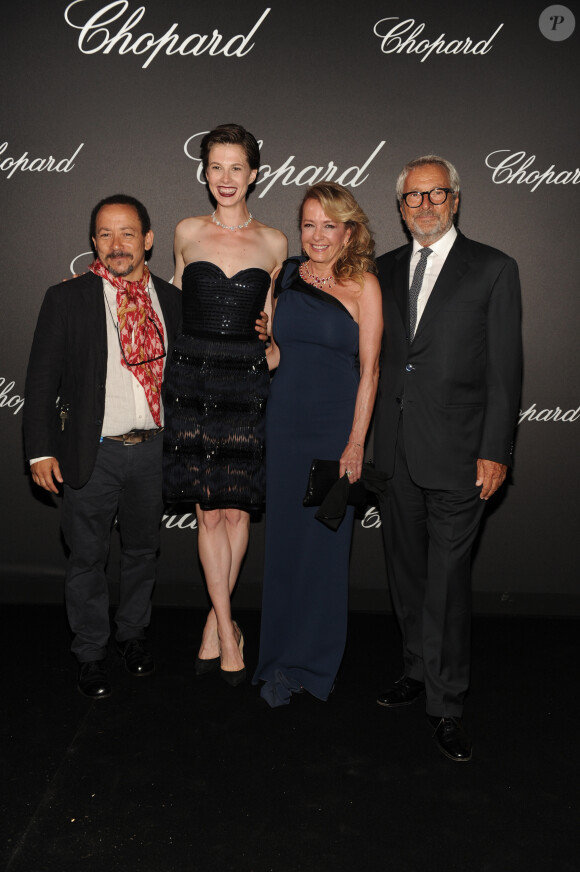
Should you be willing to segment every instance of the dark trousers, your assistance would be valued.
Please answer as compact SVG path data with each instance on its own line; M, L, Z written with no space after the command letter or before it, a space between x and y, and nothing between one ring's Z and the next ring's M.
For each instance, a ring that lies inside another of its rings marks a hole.
M471 553L485 506L479 496L481 488L438 490L422 488L414 482L408 470L404 441L404 413L399 426L395 470L380 504L384 545L391 597L403 638L404 673L410 677L425 682L428 714L440 717L462 716L464 698L469 685L471 609ZM474 462L474 484L477 477Z
M161 486L163 436L159 435L147 442L126 446L121 442L105 439L101 442L93 472L88 482L79 490L64 485L62 525L64 537L70 550L65 583L65 598L69 622L74 635L72 651L80 662L105 658L110 633L108 585L105 572L109 551L112 526L117 518L121 539L120 600L115 616L117 642L143 637L150 620L152 591L154 586L162 507Z

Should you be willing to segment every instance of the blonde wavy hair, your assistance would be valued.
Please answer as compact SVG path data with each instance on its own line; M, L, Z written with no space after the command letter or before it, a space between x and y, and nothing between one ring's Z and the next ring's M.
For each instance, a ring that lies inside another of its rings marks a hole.
M344 224L351 232L350 238L333 267L333 274L337 281L352 279L362 287L364 286L364 276L366 272L376 273L376 265L374 259L374 240L368 225L368 218L351 193L345 187L333 182L319 182L310 187L306 191L299 209L299 228L301 228L304 204L311 199L317 200L327 216L335 222Z

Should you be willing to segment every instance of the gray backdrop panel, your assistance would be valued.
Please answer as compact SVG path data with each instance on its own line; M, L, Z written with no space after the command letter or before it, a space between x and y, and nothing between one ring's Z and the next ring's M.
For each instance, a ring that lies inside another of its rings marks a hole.
M3 18L5 45L0 61L4 111L0 145L3 294L0 401L3 490L0 600L48 600L60 597L64 552L59 533L59 503L31 486L22 454L21 423L26 362L37 314L46 287L89 264L88 217L97 199L122 190L146 202L157 233L151 268L169 280L173 275L172 232L179 218L209 211L209 200L199 176L198 145L202 133L224 120L242 122L262 143L263 170L249 205L256 216L288 233L291 253L300 251L295 214L306 183L329 175L350 186L371 219L379 254L406 241L394 194L394 178L407 159L428 152L442 153L456 164L463 183L459 225L466 235L508 251L520 264L524 299L525 374L513 480L490 510L474 563L476 608L512 611L567 612L580 610L573 554L577 528L578 450L578 277L580 265L576 218L580 177L577 149L578 28L571 30L577 4L551 9L544 3L433 4L424 0L354 4L222 0L221 4L84 0L73 2L33 2L12 5ZM190 517L165 517L156 601L168 603L199 603L205 600ZM355 530L351 570L352 605L359 608L389 608L378 516L372 509ZM259 603L264 521L252 525L252 539L237 603ZM109 571L114 582L118 545L114 538Z

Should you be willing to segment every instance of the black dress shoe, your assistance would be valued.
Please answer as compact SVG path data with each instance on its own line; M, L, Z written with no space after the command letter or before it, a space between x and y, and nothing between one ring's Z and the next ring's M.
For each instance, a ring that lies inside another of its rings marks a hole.
M397 707L409 705L414 702L424 691L424 683L403 675L392 687L388 689L377 698L377 704L387 707Z
M107 679L104 667L104 660L81 662L79 666L78 682L77 686L80 693L90 699L103 699L108 697L112 694L112 689L111 685Z
M150 675L154 672L155 666L153 657L146 640L139 638L134 638L118 643L118 650L124 660L125 667L129 673L135 676L146 676Z
M457 717L439 717L427 715L430 724L434 727L434 736L441 751L447 758L457 762L467 762L471 760L472 754L472 743L470 738L463 727L461 719Z

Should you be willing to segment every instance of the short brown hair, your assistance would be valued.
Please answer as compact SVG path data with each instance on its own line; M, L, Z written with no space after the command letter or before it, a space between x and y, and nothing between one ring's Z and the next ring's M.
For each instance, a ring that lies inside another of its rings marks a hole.
M244 151L251 170L259 170L260 164L260 152L258 144L254 136L242 126L237 124L223 124L218 126L205 135L201 142L200 155L205 173L209 162L209 154L212 147L219 144L230 145L240 145Z

